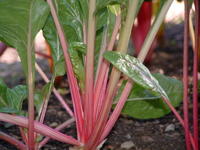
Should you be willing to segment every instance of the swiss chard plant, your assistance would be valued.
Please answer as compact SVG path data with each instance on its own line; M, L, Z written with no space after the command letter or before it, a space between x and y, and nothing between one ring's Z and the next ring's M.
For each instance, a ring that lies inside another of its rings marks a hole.
M160 74L151 74L149 70L142 64L150 48L158 30L173 0L161 0L158 11L138 54L138 59L127 54L129 48L128 45L131 33L132 27L142 4L144 0L34 0L0 0L0 40L12 47L16 48L20 57L26 80L26 85L18 85L12 89L8 88L0 79L0 121L7 122L19 126L20 131L23 141L20 141L0 131L0 138L14 145L21 150L36 150L41 148L47 143L50 138L73 145L74 149L85 150L95 150L100 149L110 131L111 131L121 113L137 118L142 119L158 118L167 114L172 110L185 129L186 124L175 109L182 102L183 88L182 82ZM41 29L45 38L50 47L53 60L53 67L50 81L35 60L34 40L36 35ZM51 93L55 94L59 101L72 118L55 128L51 128L44 124L44 120L47 109L48 103ZM66 73L67 75L73 107L73 111L54 87L55 78ZM60 132L59 130L65 128L75 120L77 134L76 138ZM39 73L47 83L42 89L35 88L35 70ZM194 149L197 150L197 144L192 134L188 131L190 140ZM28 100L28 110L22 110L22 105L25 100Z

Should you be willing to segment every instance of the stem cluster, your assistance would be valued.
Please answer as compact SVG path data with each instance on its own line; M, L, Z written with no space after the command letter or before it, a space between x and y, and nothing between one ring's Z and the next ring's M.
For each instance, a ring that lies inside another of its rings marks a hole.
M85 70L86 74L85 81L85 90L81 92L75 75L68 51L68 44L62 27L60 23L52 0L46 0L50 7L51 13L55 24L62 48L65 60L66 70L70 87L74 113L60 95L56 89L52 86L51 89L59 100L65 110L69 113L72 118L54 129L50 128L43 124L50 94L48 96L42 108L39 122L35 121L34 116L34 70L32 62L33 56L32 47L29 42L29 45L27 60L28 64L28 80L29 102L29 115L28 119L21 117L0 113L0 120L21 126L20 130L24 141L23 143L5 134L0 132L0 139L4 139L22 150L26 149L28 144L28 150L40 149L43 145L47 143L50 138L77 146L84 150L96 150L98 146L102 143L113 127L117 120L134 84L129 78L116 106L112 113L111 112L114 97L118 89L119 80L121 76L121 72L115 68L112 68L111 73L109 73L110 65L101 55L100 58L96 74L95 73L94 68L96 27L96 18L95 14L96 8L96 0L89 0L88 22L84 24L84 42L87 46L87 50L85 58ZM184 65L183 69L184 89L184 120L179 114L169 101L163 97L163 101L167 104L185 129L185 134L187 150L191 150L191 144L194 150L198 150L198 95L197 91L198 56L199 47L200 39L199 41L200 30L199 1L195 0L196 11L197 11L195 26L195 44L194 57L193 80L193 91L194 115L193 119L194 129L193 134L189 131L188 108L188 55L189 9L187 0L185 0L185 19L184 42ZM102 47L101 53L102 55L105 50L112 51L118 34L119 34L119 40L117 46L117 51L123 53L127 53L129 39L131 34L131 30L138 12L138 6L140 6L140 0L128 0L128 9L125 21L121 28L121 14L117 14L115 18L115 23L112 35L109 41L105 31L105 40ZM158 30L173 0L168 0L164 5L162 10L157 17L141 48L141 51L138 56L138 59L143 62L150 48ZM61 133L60 130L68 126L74 121L76 122L77 136L77 140L70 136ZM35 68L46 82L49 82L49 80L40 67L36 63ZM35 145L35 140L38 134L48 136L39 143ZM28 128L28 135L24 134L24 128ZM52 83L54 80L53 76Z

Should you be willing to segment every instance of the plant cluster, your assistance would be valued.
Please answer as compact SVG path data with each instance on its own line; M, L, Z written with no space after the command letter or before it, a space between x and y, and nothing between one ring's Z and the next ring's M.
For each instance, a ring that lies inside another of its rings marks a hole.
M23 141L20 141L0 131L0 138L14 145L21 150L37 150L44 146L50 138L66 143L71 144L81 150L93 150L100 149L110 131L111 131L121 112L130 116L141 119L159 118L167 114L172 111L185 129L187 148L189 150L191 143L194 150L198 149L198 113L197 89L197 71L199 42L199 4L198 0L195 1L196 11L197 12L195 30L197 30L195 37L194 82L194 134L190 133L188 124L187 101L188 100L187 91L184 91L184 119L178 114L174 107L179 106L182 100L183 90L182 82L160 74L153 74L142 64L146 56L173 0L161 0L156 14L152 24L148 28L148 32L143 33L144 42L138 46L140 50L136 58L127 54L129 41L133 25L145 0L48 0L0 0L0 40L12 47L16 48L20 57L26 80L27 85L19 85L11 89L6 86L4 82L0 79L0 121L18 125ZM50 81L35 60L34 40L36 35L41 29L45 38L51 49L51 53L53 60L53 67ZM45 116L48 108L48 104L51 93L55 94L59 101L72 118L68 120L54 129L44 124ZM67 74L73 107L73 111L54 87L55 77L64 75ZM189 26L189 17L188 15L191 4L187 4L187 0L185 1L186 11L185 40L184 49L186 62L188 57L187 53ZM62 133L58 130L65 128L74 121L76 124L77 138ZM47 83L42 89L35 88L35 70L39 73ZM188 90L187 83L187 64L184 64L184 90ZM22 110L22 104L28 99L28 111Z

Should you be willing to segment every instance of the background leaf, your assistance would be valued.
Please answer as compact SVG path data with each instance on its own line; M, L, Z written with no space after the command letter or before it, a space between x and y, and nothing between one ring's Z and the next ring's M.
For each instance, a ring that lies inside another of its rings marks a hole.
M11 103L11 107L15 108L15 109L20 111L22 108L23 99L24 101L27 97L27 87L23 85L19 85L13 88L14 89L9 89L8 87L7 92L7 99L9 102L10 105Z
M2 83L4 84L0 83L0 106L1 108L7 106L8 104L7 97L6 92L7 94L7 88L4 83Z
M153 92L144 88L137 84L134 84L133 88L122 111L122 113L135 118L142 119L151 119L158 118L162 117L167 114L171 111L168 107L163 101L160 97L156 96ZM173 78L167 77L161 74L153 74L153 75L158 81L160 85L166 92L169 97L171 104L175 107L179 106L181 104L183 95L183 86L182 82ZM121 88L120 87L119 93L116 99L118 99L120 94L125 84L124 82Z
M32 49L33 51L34 45L34 39L39 30L43 27L43 26L49 13L49 9L47 4L45 1L41 0L0 0L0 39L9 45L17 49L18 52L21 59L22 65L26 75L27 75L27 49ZM33 55L33 62L34 60L34 52ZM33 64L34 66L34 61Z
M15 87L12 89L8 88L3 82L0 82L0 112L9 113L11 113L20 114L22 110L22 106L23 102L27 97L27 87L23 85L19 85Z

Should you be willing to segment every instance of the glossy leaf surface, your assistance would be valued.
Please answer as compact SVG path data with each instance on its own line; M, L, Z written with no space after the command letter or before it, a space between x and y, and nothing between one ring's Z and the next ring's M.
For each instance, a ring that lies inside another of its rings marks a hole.
M151 74L149 70L137 59L129 55L119 53L115 52L106 52L104 55L105 58L110 62L118 69L130 78L135 82L145 88L153 91L159 95L160 95L168 99L168 97L167 95L158 82Z

